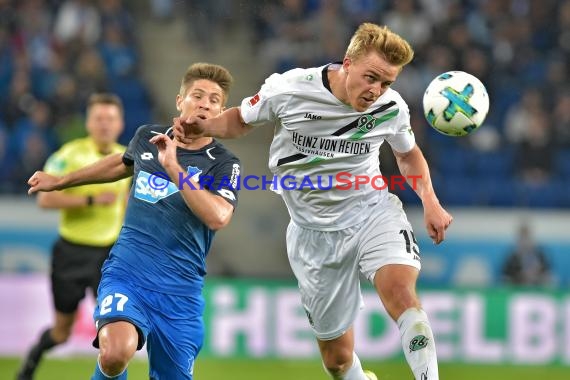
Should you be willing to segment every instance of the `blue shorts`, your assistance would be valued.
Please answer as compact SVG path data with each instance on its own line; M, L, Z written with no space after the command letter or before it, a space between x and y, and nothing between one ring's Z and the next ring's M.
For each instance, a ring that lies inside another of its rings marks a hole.
M98 290L97 305L93 315L98 331L106 324L117 321L127 321L133 324L139 333L139 350L146 341L149 360L149 375L151 380L193 380L193 373L194 361L203 345L204 335L204 325L203 320L204 300L200 292L190 296L181 296L162 293L138 287L124 279L111 276L104 274ZM94 345L99 346L96 338Z

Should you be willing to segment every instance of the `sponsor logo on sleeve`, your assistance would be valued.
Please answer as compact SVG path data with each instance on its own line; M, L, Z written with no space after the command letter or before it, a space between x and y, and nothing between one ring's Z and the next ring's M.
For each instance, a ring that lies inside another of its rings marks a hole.
M258 103L260 99L259 93L255 95L249 100L249 104L252 108L256 103Z

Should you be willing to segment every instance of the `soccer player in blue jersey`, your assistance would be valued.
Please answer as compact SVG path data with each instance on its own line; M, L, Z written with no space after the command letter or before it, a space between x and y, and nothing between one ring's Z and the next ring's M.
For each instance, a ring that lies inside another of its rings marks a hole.
M237 202L236 182L240 172L240 161L218 142L208 137L183 142L173 138L169 126L146 125L139 128L124 154L115 154L84 168L59 177L38 171L29 180L29 193L58 190L85 184L109 182L133 176L134 180L130 194L124 224L118 239L103 267L94 317L98 332L94 345L100 349L93 380L112 379L127 379L127 363L146 341L149 358L150 379L157 380L192 379L194 362L202 346L204 335L202 315L204 307L202 288L206 272L205 259L215 233L229 223ZM230 73L222 66L200 63L190 66L184 76L175 102L181 117L211 118L222 112L232 80ZM200 176L208 178L208 186L201 186Z

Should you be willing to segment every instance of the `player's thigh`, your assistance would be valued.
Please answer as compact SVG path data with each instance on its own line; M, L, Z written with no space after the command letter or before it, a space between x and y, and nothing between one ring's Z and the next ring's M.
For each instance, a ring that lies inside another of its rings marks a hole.
M144 294L140 294L145 290L140 289L121 278L104 275L100 283L96 306L93 315L98 333L94 343L95 347L99 347L99 333L103 327L114 322L121 321L127 322L134 326L138 336L137 349L141 349L151 328L145 302Z
M149 375L151 380L193 380L194 362L202 347L204 339L204 328L203 317L204 301L200 293L193 296L181 296L158 294L159 302L151 302L156 305L160 305L160 309L152 312L152 320L153 328L148 336L147 343L147 348L149 356Z
M354 239L358 226L340 231L327 232L305 229L291 223L287 231L287 247L289 260L293 271L297 279L303 305L312 328L318 339L329 340L340 336L351 327L357 314L363 303L360 289L359 274L356 245Z
M416 271L421 270L420 251L413 230L402 207L400 200L395 195L390 194L387 200L381 204L376 213L364 223L359 231L359 262L360 270L364 277L374 284L374 279L380 268L392 264L410 266Z

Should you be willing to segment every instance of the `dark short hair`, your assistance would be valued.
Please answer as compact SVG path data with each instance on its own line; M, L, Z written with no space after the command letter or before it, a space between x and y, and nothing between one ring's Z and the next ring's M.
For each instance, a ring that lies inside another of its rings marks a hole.
M112 93L94 93L89 96L87 103L87 112L95 105L100 104L109 105L113 105L117 106L122 114L124 111L122 100L116 95Z

